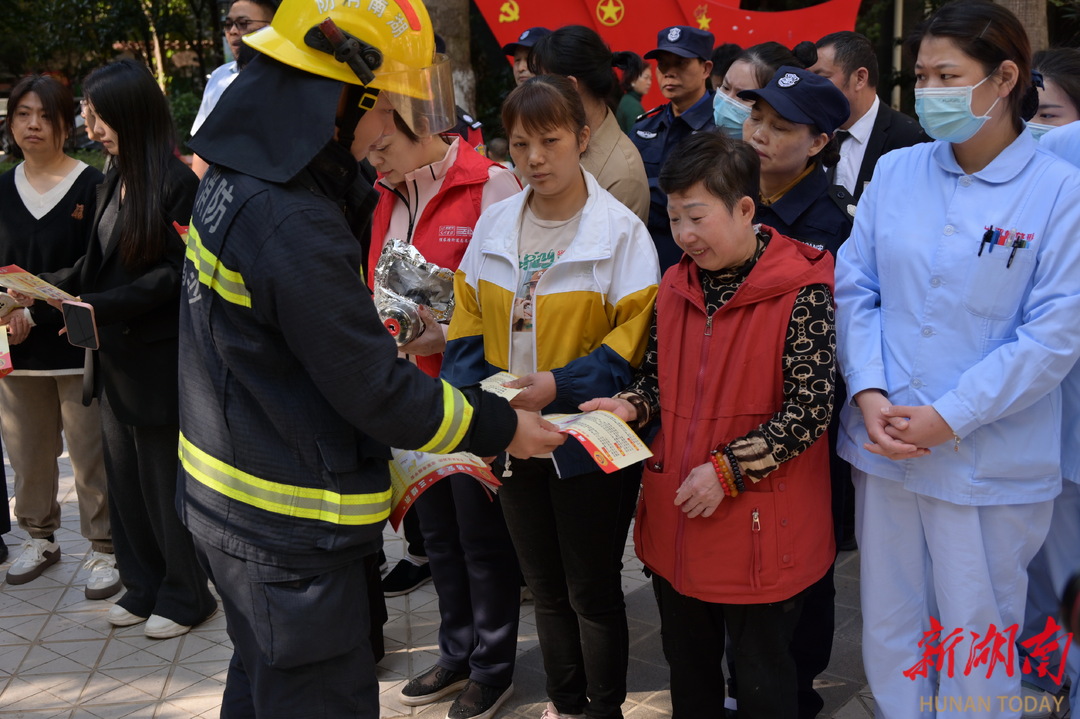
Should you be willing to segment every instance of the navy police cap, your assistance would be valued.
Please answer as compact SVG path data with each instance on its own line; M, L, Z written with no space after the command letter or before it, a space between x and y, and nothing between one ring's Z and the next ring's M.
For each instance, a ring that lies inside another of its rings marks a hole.
M655 58L659 52L669 52L685 58L696 58L706 61L710 60L715 42L715 38L711 32L688 26L672 26L659 31L657 38L657 48L644 54L644 58L649 59Z
M850 108L847 98L831 81L808 70L791 66L781 66L764 88L739 92L738 96L745 100L763 99L776 110L779 115L790 122L811 125L831 136L850 116Z
M547 28L538 26L526 30L522 32L517 41L504 45L502 49L505 55L513 56L519 48L530 49L541 39L553 32Z

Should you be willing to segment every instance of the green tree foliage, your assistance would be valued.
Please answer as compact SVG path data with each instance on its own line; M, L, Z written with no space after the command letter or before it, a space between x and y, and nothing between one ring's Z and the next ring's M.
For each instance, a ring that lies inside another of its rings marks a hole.
M221 60L219 10L216 0L4 0L4 11L0 13L0 81L8 81L29 72L52 72L77 83L87 72L127 51L143 59L166 87L174 80L182 81L190 90L194 83L201 92L201 78ZM180 69L170 60L177 51L193 52L197 65L192 69Z
M1050 47L1075 47L1080 45L1080 0L1048 0L1048 21Z

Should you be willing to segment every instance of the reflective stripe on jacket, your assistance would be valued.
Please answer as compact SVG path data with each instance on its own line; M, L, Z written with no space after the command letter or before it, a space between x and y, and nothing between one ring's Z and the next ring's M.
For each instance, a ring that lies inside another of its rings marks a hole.
M367 552L380 540L382 524L390 511L388 445L443 453L459 448L470 434L474 409L462 392L398 359L395 344L379 320L360 272L362 247L349 231L337 202L321 192L327 178L309 175L281 186L215 166L202 181L189 234L181 314L181 474L178 500L183 520L197 537L235 555L272 564L285 554L315 566L343 550Z

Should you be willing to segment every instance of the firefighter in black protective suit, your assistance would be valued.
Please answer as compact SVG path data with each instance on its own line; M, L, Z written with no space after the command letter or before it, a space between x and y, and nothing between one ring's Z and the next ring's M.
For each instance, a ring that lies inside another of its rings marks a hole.
M368 637L368 608L363 556L378 549L390 505L388 447L492 456L506 449L517 457L547 452L565 439L535 415L514 410L503 400L476 387L458 390L398 358L395 344L379 320L363 280L361 247L356 238L375 204L373 187L357 177L357 161L380 136L393 131L391 104L420 135L453 125L454 103L447 59L436 56L428 12L418 0L284 0L271 26L244 39L262 53L238 77L190 145L212 165L200 185L189 232L180 323L181 466L177 508L195 540L200 560L221 595L234 648L221 711L222 718L378 717L378 685Z

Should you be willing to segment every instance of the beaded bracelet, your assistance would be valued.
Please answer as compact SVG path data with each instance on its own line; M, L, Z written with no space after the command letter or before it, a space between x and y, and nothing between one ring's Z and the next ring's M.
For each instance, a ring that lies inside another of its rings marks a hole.
M736 488L740 492L745 492L744 478L741 467L730 446L724 448L724 453L731 468Z
M736 497L739 493L732 471L723 457L720 451L715 450L710 453L710 458L725 495L732 498Z

